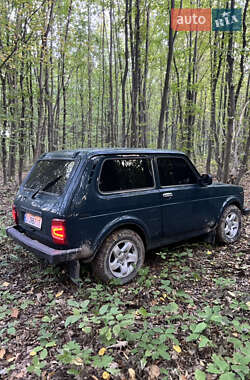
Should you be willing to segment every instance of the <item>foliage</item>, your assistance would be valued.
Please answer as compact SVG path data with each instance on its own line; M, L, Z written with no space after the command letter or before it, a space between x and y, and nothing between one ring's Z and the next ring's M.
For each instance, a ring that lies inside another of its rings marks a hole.
M2 279L0 283L0 325L1 341L0 352L1 376L6 379L12 376L22 376L30 380L51 373L62 379L88 377L119 379L134 373L141 379L148 379L148 373L155 373L163 379L167 379L186 374L198 380L204 380L210 375L216 375L220 379L247 379L249 375L250 348L249 341L249 306L246 283L248 279L243 235L242 240L230 248L218 246L213 248L199 242L177 246L159 255L151 254L147 259L147 266L141 270L137 280L125 286L95 283L86 268L81 284L78 288L68 280L66 272L53 267L41 268L39 262L25 251L3 241L0 263Z

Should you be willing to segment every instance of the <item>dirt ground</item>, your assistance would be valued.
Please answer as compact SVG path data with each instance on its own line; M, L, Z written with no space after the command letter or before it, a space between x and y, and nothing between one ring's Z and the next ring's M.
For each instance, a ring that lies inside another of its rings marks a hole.
M37 259L5 236L5 227L12 224L11 205L18 186L10 183L6 186L0 185L0 295L0 379L85 379L89 380L108 379L134 380L139 379L213 380L247 379L249 375L249 288L250 218L244 217L241 239L233 245L227 246L217 245L211 246L201 240L186 242L147 255L145 266L136 280L125 286L118 287L111 284L105 285L95 282L88 267L82 267L82 282L79 288L71 283L65 270L52 267L44 267ZM245 205L250 207L250 172L242 181L245 193Z

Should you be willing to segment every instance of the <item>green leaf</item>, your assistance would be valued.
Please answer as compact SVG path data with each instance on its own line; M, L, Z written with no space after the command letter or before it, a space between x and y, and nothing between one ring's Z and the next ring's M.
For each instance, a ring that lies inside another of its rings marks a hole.
M204 322L202 322L198 324L193 331L193 333L200 333L204 331L207 327L207 324Z
M51 341L47 343L46 346L47 348L56 346L56 341Z
M179 307L178 306L175 302L171 302L166 306L165 310L172 313L176 313L177 312Z
M147 317L148 315L148 314L147 310L143 307L141 307L138 311L143 317Z
M47 349L46 348L42 350L40 354L40 359L42 360L46 358L48 353Z
M243 375L248 375L249 373L249 366L241 364L237 364L239 365L232 365L231 368L232 370L240 375L240 377L244 379L246 377Z
M221 372L214 364L210 363L209 363L207 367L207 372L217 374L221 374Z
M198 369L195 371L195 379L198 380L206 380L206 376L204 372Z
M101 368L105 368L109 367L109 366L112 362L113 361L113 357L108 355L105 355L101 357L99 356L94 356L93 359L93 363L94 367Z
M112 337L112 333L110 328L109 328L106 334L106 338L109 342L110 341Z
M221 356L214 354L213 353L212 357L215 363L222 372L223 372L229 369L229 365L228 364Z
M240 348L242 346L242 342L238 339L233 337L230 337L226 340L229 340L227 341L233 343L234 347L236 348Z
M119 335L120 331L120 325L118 324L113 327L113 332L116 337Z
M106 313L108 309L109 305L110 304L106 304L102 306L99 311L99 314L102 315Z
M78 321L81 317L80 315L72 315L68 317L65 322L65 327L67 327L69 325L74 323Z
M38 352L42 350L43 350L43 346L37 346L32 350L37 353Z
M68 301L68 305L71 306L78 308L79 307L79 303L71 299L69 300Z
M85 301L81 302L81 307L82 311L88 310L87 309L88 305L90 301L88 300L83 300Z
M213 354L212 357L214 363L209 363L207 367L207 371L211 373L219 374L223 374L225 372L229 370L229 366L227 362L220 356L215 354Z
M16 335L16 329L14 327L10 327L9 329L8 327L7 333L10 335Z
M201 335L200 338L199 344L199 348L203 348L206 347L211 344L211 341L205 336Z
M91 331L93 329L89 326L85 326L87 327L83 327L82 330L84 333L89 334Z
M45 316L42 318L42 322L48 323L49 321L50 323L50 317L49 316Z
M160 356L165 360L169 360L171 359L169 353L165 350L167 349L163 347L159 347L157 351L159 355Z
M219 380L236 380L236 379L235 375L231 372L229 372L222 374L219 378Z
M196 334L193 333L189 335L186 339L187 342L189 342L193 341L197 339L199 335L197 334Z

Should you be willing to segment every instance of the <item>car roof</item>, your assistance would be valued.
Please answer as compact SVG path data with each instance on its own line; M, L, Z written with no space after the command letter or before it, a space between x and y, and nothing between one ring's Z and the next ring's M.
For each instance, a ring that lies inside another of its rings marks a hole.
M91 157L99 155L126 155L149 154L177 154L184 155L184 153L176 150L149 149L143 148L90 148L86 149L66 150L44 153L39 159L52 159L59 158L70 159L74 158L78 156L84 156Z

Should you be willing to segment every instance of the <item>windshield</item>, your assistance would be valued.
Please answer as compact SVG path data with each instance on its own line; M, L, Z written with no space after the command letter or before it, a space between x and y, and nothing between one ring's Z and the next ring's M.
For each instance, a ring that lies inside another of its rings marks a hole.
M75 163L73 160L42 160L37 163L32 171L30 176L26 183L24 187L35 190L36 192L43 191L56 194L61 195Z

